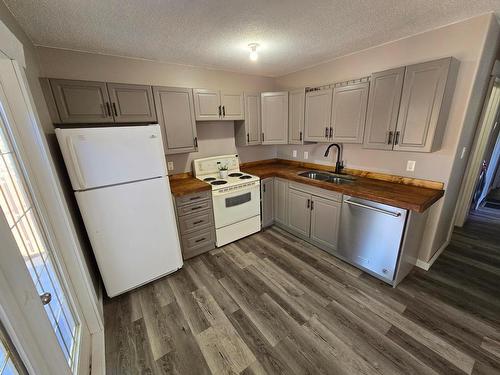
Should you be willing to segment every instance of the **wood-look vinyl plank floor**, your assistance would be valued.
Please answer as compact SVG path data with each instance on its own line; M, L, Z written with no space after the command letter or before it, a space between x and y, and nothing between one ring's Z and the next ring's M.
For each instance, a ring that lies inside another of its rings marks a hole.
M278 228L274 227L190 260L177 272L126 294L106 301L105 306L106 374L361 374L365 375L378 374L500 374L500 221L493 221L486 210L474 213L464 227L456 229L449 246L428 272L415 269L397 288L393 288Z

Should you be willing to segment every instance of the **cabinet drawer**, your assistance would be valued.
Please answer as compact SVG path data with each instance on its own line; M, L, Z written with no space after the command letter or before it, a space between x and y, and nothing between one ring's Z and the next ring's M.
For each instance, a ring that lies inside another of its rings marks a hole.
M176 205L179 207L187 204L196 203L205 200L209 199L211 195L211 191L202 191L204 192L194 193L190 194L179 197L176 198Z
M182 235L207 228L207 227L214 226L212 210L207 210L202 212L197 212L193 214L186 215L179 218L179 225Z
M211 209L212 205L210 200L205 200L203 201L198 201L198 202L183 206L177 208L178 214L179 217L185 215L192 213L199 212Z
M205 230L196 232L192 234L188 235L182 237L182 248L183 258L186 259L190 258L215 248L215 230L213 226Z
M325 189L320 188L300 183L290 182L288 188L301 191L314 195L339 202L343 201L342 200L342 193Z

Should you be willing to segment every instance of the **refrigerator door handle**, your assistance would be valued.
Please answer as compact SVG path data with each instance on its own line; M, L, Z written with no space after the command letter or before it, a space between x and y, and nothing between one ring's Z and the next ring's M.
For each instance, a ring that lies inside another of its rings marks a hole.
M68 137L67 140L68 149L71 162L74 168L73 169L81 189L85 189L86 185L85 179L81 171L80 166L78 159L78 157L75 151L73 142L71 137Z

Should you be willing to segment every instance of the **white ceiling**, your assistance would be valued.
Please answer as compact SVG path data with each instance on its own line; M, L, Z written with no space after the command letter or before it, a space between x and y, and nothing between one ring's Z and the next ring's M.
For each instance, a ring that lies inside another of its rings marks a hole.
M140 58L269 76L278 76L295 71L356 51L490 11L500 15L500 0L251 0L3 0L36 45ZM247 44L252 42L260 42L259 59L256 63L249 60Z

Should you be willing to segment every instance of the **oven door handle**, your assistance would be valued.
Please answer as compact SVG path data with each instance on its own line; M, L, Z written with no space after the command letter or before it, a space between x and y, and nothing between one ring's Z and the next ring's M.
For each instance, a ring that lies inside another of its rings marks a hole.
M233 194L238 195L243 194L252 190L260 190L260 183L256 183L255 185L251 185L244 187L246 188L241 188L241 190L231 190L222 192L216 191L212 191L212 196L215 197L219 197L228 195Z

